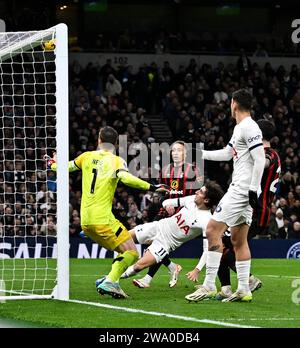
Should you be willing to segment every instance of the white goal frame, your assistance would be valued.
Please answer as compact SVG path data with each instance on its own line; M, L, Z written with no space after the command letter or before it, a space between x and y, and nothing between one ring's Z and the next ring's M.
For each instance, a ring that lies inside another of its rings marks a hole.
M66 24L62 23L48 29L36 32L28 38L14 44L8 48L0 49L0 57L2 60L13 55L12 51L34 47L34 41L51 39L49 31L56 30L56 46L55 51L56 57L55 61L56 67L56 139L57 165L58 165L57 176L57 270L57 282L51 295L36 295L32 294L24 295L24 293L19 296L1 296L1 293L6 291L0 289L0 301L34 299L46 299L69 300L69 198L69 190L68 155L69 149L68 124L69 112L68 101L69 97L68 92L68 29ZM26 36L26 31L23 35Z

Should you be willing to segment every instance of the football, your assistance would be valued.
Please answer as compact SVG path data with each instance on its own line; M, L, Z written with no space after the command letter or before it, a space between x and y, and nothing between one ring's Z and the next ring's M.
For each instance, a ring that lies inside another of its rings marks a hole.
M42 46L45 51L50 51L54 50L56 46L55 43L55 39L51 39L53 40L46 41L42 43Z

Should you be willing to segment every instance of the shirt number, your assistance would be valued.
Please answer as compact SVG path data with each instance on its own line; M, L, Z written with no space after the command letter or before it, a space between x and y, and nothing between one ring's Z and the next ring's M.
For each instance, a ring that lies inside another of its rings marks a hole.
M93 194L94 192L95 185L97 176L97 169L95 168L93 168L92 173L93 173L93 177L91 185L90 193Z

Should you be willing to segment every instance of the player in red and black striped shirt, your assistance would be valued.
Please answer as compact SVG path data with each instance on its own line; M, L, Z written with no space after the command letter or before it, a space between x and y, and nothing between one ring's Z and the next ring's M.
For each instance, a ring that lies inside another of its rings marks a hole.
M252 227L249 231L249 237L253 237L257 234L266 234L266 229L268 226L270 218L270 206L274 199L281 170L281 164L280 159L278 154L275 150L270 147L270 142L264 138L264 146L266 161L265 168L262 179L261 184L261 193L258 200L259 206L253 213L253 220ZM258 123L262 129L273 126L271 122L266 120L259 120Z
M168 198L179 198L194 194L203 184L203 177L201 177L199 168L195 165L186 162L186 157L187 145L182 141L177 141L172 144L171 152L172 162L165 167L161 172L161 182L169 186L171 189ZM150 267L147 275L140 279L133 279L134 286L135 285L142 288L149 287L152 279L162 264L169 268L170 278L169 286L172 287L176 285L179 273L181 270L181 266L172 262L167 255L161 263L156 264ZM159 220L170 215L172 215L180 210L180 208L175 209L174 207L166 207L166 209L162 208L155 220Z
M164 184L171 188L169 194L169 198L179 198L195 194L196 190L200 188L203 185L200 185L201 179L203 182L203 177L200 176L200 172L199 168L195 165L190 163L186 163L186 144L182 141L176 141L172 146L171 150L172 162L164 168L161 173L161 179Z
M262 235L267 233L267 229L269 225L270 215L270 206L274 199L281 170L281 163L278 153L270 147L270 141L274 135L275 127L272 122L262 119L257 122L262 132L266 160L265 167L261 183L261 192L258 201L258 206L253 212L253 219L248 234L248 239L252 238L256 235ZM235 265L235 255L229 234L223 236L223 242L224 248L218 274L221 284L221 292L217 295L217 299L222 299L231 295L230 274L230 269L236 272ZM259 279L250 274L249 283L249 287L252 292L259 288L262 284Z

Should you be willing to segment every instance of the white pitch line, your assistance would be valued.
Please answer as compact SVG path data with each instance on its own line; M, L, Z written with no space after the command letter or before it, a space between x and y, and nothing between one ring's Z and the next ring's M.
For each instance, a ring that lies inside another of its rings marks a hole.
M219 321L206 319L200 319L192 317L189 317L177 315L166 313L151 311L147 311L139 309L130 308L126 307L116 306L105 304L85 301L77 300L69 300L65 302L68 302L82 304L98 307L115 310L119 310L132 313L138 313L155 316L166 317L181 320L201 323L212 324L228 327L245 328L260 328L256 326L255 326L235 324L233 323L228 323L223 321Z
M300 318L234 318L234 320L241 321L247 321L245 320L254 321L296 321L300 320Z
M262 274L258 275L264 277L279 278L285 278L292 279L296 279L300 278L300 274L299 276L293 276L277 275L272 275L268 274L266 275Z

